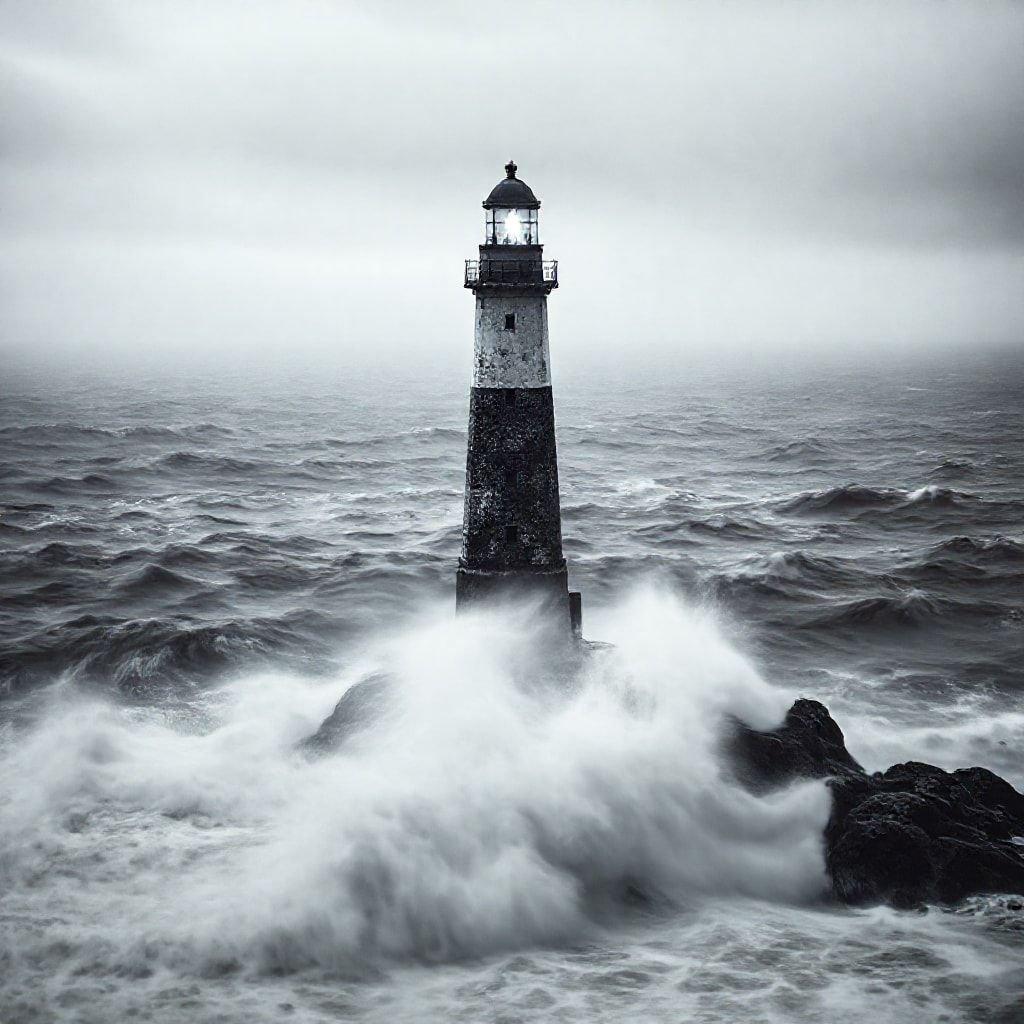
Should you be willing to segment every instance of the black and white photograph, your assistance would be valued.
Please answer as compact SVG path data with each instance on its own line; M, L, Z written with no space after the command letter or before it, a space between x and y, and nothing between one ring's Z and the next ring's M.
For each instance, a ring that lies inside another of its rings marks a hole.
M1024 1024L1024 4L1019 0L436 0L0 0L0 1024Z

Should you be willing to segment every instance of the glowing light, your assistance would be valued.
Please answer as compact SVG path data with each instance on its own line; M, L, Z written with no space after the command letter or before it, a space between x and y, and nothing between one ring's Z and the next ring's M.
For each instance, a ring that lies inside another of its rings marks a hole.
M510 210L506 216L505 221L505 228L507 241L513 244L522 242L522 222L516 210Z

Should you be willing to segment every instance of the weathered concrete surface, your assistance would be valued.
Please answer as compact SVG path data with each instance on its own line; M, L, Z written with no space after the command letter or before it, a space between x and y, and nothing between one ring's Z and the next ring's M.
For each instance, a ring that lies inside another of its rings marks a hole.
M476 298L473 386L487 388L539 388L551 385L546 297L542 293L533 292L513 293L490 292L485 294L481 289ZM506 329L508 316L514 317L514 329Z
M896 765L881 773L867 774L847 751L842 732L821 703L804 699L796 701L780 728L762 733L735 722L725 745L738 779L756 792L778 787L800 778L827 778L833 797L832 813L825 831L826 864L836 898L848 904L884 903L905 908L927 903L954 903L968 896L985 893L1024 893L1024 797L1004 780L984 768L970 768L949 772L917 761Z
M478 570L557 569L563 567L559 495L552 391L548 387L523 389L475 388L471 391L462 555L460 566Z

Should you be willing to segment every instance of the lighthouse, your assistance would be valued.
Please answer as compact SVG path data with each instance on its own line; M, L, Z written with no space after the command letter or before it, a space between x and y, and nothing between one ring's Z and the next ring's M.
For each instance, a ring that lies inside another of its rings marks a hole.
M539 231L539 201L511 161L505 167L506 175L484 200L485 232L478 259L466 260L464 284L475 296L474 360L470 402L462 549L457 575L456 605L459 610L478 603L523 598L535 601L542 624L558 635L578 639L581 634L581 595L569 592L566 562L563 555L547 314L547 297L558 285L557 261L544 261Z

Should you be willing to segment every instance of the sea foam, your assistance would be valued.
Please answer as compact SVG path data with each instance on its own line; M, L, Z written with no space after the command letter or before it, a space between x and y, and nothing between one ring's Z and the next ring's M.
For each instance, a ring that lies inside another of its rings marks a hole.
M156 961L193 971L318 967L357 972L389 960L448 960L530 945L580 941L623 911L623 899L641 893L655 905L681 906L711 894L813 902L825 889L820 836L830 808L824 785L811 782L767 798L755 798L727 781L716 753L725 716L734 714L761 728L779 721L791 696L770 686L726 643L712 622L665 594L644 592L598 620L616 645L568 676L535 648L524 622L487 616L430 616L409 632L378 644L349 676L335 684L272 675L241 680L196 702L188 718L50 695L45 713L29 731L6 739L3 769L9 784L0 812L5 841L4 882L18 890L16 901L42 918L45 898L76 907L73 927L55 924L44 942L60 941L68 958L100 956L118 969L144 972ZM310 758L300 748L346 686L382 668L395 680L390 711L328 757Z

